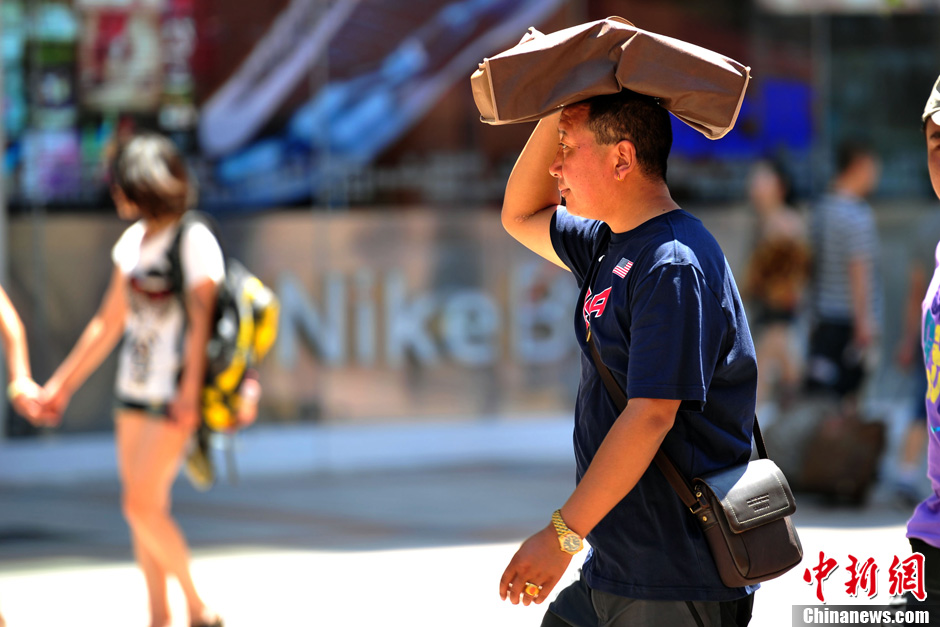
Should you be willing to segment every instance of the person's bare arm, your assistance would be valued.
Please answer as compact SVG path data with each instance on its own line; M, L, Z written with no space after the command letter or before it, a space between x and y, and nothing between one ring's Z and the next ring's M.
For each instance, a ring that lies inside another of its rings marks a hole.
M172 418L184 429L195 430L200 421L201 394L205 378L207 363L206 347L211 335L215 304L218 287L212 280L205 280L186 292L187 329L184 346L184 364L176 397L171 405L170 412Z
M927 289L929 280L920 264L913 263L909 275L909 285L905 305L905 310L901 334L897 351L897 363L904 370L911 368L917 358L918 346L920 338L921 304Z
M517 160L507 183L501 215L503 227L512 237L537 254L563 268L568 269L555 252L551 241L550 228L551 219L560 201L557 180L548 172L558 150L559 140L557 127L560 113L541 119Z
M5 291L0 287L0 325L6 357L8 376L11 381L24 378L28 379L32 377L26 344L26 334L22 321L14 308Z
M650 465L663 440L673 425L681 401L675 400L636 398L630 400L626 408L611 428L578 486L561 510L562 516L568 526L582 537L586 536L606 514L630 492Z
M21 319L5 291L0 287L0 332L6 357L7 373L9 383L7 394L15 410L33 422L39 424L41 389L32 377L28 353L26 333Z
M663 440L673 425L680 401L673 400L635 398L630 400L626 408L609 431L576 489L561 509L562 518L571 530L584 537L632 490L650 465ZM500 584L500 594L503 599L509 598L514 604L519 602L526 581L543 586L536 603L546 599L563 574L572 556L560 550L553 525L549 525L528 539L517 552L504 572ZM533 600L523 594L521 601L526 605Z
M108 289L97 312L89 322L76 344L45 386L48 403L47 409L53 413L56 419L60 417L72 395L97 368L111 352L123 335L127 306L123 274L115 267Z
M874 331L870 301L871 264L867 257L854 257L849 262L848 268L850 292L854 315L854 342L860 348L868 347L874 339Z

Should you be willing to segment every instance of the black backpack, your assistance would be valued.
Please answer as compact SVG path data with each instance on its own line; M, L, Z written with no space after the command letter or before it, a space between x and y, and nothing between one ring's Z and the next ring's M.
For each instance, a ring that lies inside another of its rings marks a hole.
M184 465L185 473L196 489L205 490L214 484L216 474L210 450L210 440L219 441L226 452L229 481L234 482L236 478L232 438L239 427L238 412L242 403L241 388L248 371L264 357L276 339L280 304L274 293L236 259L225 256L225 275L218 288L216 305L210 338L207 344L207 369L201 396L201 423L196 431L193 444ZM173 288L185 305L180 247L183 234L190 224L201 223L208 227L224 251L215 221L209 215L196 211L187 211L181 219L179 228L168 252Z
M203 422L210 430L222 432L237 428L237 413L241 400L238 392L248 370L258 364L275 342L278 324L279 303L275 294L237 260L226 256L225 261L225 276L219 286L211 336L207 345L208 360L202 396L202 410ZM201 223L207 226L222 246L215 221L209 215L196 211L187 211L181 219L180 226L168 252L174 289L182 297L183 281L180 248L182 236L189 225Z

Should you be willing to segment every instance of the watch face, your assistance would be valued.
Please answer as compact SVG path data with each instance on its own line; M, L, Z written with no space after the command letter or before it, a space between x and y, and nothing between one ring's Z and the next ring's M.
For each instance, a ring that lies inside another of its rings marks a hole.
M582 546L582 540L574 533L565 534L561 539L562 549L566 552L574 554L581 550Z

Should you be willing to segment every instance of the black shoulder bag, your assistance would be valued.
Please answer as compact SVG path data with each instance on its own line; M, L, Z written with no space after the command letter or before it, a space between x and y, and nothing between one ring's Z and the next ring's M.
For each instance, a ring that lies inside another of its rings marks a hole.
M784 475L774 462L768 458L757 420L755 415L754 433L759 459L711 473L695 479L691 486L661 447L653 460L681 500L698 522L706 538L723 583L729 587L741 587L776 578L796 566L802 559L802 546L790 516L796 509L794 497ZM587 342L595 364L608 392L621 412L625 409L628 399L602 361L589 330Z

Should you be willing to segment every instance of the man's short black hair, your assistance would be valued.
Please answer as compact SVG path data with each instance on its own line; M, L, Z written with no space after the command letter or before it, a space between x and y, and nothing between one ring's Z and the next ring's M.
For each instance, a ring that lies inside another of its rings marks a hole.
M637 161L641 171L648 176L666 181L667 163L673 140L671 123L668 111L658 104L657 99L628 90L622 90L614 94L597 96L584 101L588 106L588 126L599 144L610 145L625 140L632 142L636 149Z
M841 175L858 161L863 158L875 156L875 152L871 144L866 141L858 139L843 140L838 146L836 153L836 174Z

